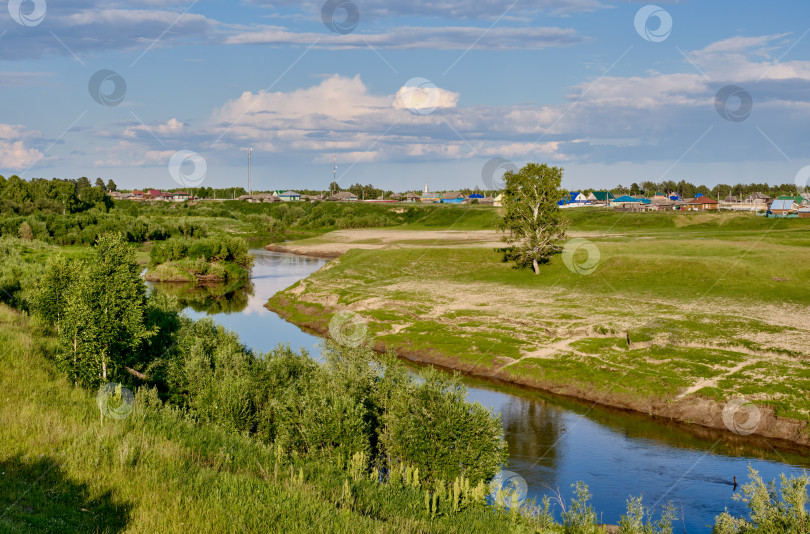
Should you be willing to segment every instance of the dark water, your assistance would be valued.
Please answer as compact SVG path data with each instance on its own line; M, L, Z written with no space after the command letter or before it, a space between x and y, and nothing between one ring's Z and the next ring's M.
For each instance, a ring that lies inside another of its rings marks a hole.
M696 435L679 425L655 422L643 416L623 413L569 400L551 397L529 390L468 377L469 397L501 414L510 455L510 469L526 479L530 497L539 498L558 490L567 498L571 497L571 483L585 481L593 495L592 503L603 522L616 524L625 511L627 497L643 495L645 505L658 507L671 501L679 510L675 532L710 532L715 516L727 508L737 516L746 512L744 505L731 499L735 492L732 481L735 475L740 484L746 481L748 465L755 468L767 482L782 473L800 475L805 467L810 467L810 457L776 450L768 443L733 443L729 435ZM216 322L237 333L245 344L265 353L283 342L317 356L320 340L266 309L264 305L271 296L322 267L326 261L258 250L253 250L256 261L250 286L240 288L221 287L203 290L175 285L153 284L159 291L176 294L186 307L186 313L193 318L211 316Z

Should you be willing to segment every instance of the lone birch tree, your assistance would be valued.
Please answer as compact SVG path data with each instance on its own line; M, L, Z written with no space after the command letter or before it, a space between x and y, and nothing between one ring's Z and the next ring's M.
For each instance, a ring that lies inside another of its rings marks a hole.
M97 238L94 261L90 263L76 263L77 271L72 287L66 296L66 309L60 324L60 332L64 353L63 358L70 375L77 381L90 385L106 382L120 373L123 367L134 355L144 341L156 333L145 325L146 300L146 288L139 274L140 268L131 249L129 249L121 234L107 234Z
M551 255L562 249L558 244L565 236L568 220L560 210L558 202L567 196L568 192L560 188L563 172L563 168L551 167L545 164L529 163L517 172L509 171L504 174L505 186L502 203L505 212L498 229L504 233L503 240L512 246L509 256L521 266L531 264L536 275L540 273L540 264L548 262Z

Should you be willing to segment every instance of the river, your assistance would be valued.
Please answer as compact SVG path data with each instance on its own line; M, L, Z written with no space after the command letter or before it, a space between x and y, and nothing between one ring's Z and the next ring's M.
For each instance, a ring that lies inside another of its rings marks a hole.
M642 415L626 413L550 396L531 390L473 378L465 378L469 400L479 402L501 416L510 455L509 468L525 479L530 497L540 499L559 490L566 499L571 498L571 484L579 480L587 483L593 496L592 503L603 523L616 524L625 511L627 497L643 495L645 505L657 507L671 501L678 510L675 532L700 533L710 532L715 516L727 509L738 516L747 512L743 503L733 500L735 475L740 485L747 481L748 465L757 470L766 481L777 477L781 473L800 475L810 464L810 458L780 451L763 442L758 445L730 442L729 436L709 433L700 437L678 425L653 421ZM276 253L258 249L252 251L256 260L250 286L246 289L224 291L214 296L203 294L198 290L163 284L151 284L155 289L178 295L186 306L185 313L192 318L211 317L214 321L238 334L243 342L257 351L266 352L283 342L318 357L320 340L263 307L270 297L320 268L326 260Z

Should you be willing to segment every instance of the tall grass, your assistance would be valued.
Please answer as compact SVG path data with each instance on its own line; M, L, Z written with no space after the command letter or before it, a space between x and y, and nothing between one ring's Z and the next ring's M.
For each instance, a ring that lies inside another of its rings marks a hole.
M472 506L449 513L453 507L440 505L440 512L431 517L425 510L423 489L399 482L382 484L368 471L352 476L348 460L299 456L215 425L196 423L188 413L159 401L155 391L138 389L131 415L122 421L107 418L101 422L93 393L74 387L54 371L47 356L56 349L54 339L34 333L29 319L0 305L0 388L3 392L0 414L0 495L4 504L0 512L0 530L7 532L240 532L502 532L509 528L517 532L532 532L529 527L484 506Z

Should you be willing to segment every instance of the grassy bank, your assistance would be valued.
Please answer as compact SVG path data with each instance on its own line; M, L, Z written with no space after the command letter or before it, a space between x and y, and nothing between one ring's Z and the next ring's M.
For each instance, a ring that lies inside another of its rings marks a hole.
M807 428L810 404L805 393L810 385L810 309L810 265L805 261L810 251L810 225L804 220L772 220L741 214L618 213L580 210L572 213L572 233L590 240L599 257L596 271L586 276L568 268L559 254L536 276L502 261L502 255L490 248L396 246L396 242L378 250L351 250L319 272L271 299L268 306L293 321L326 334L334 312L348 309L363 316L378 348L392 348L411 358L517 382L605 404L724 429L723 406L734 397L744 397L756 403L762 415L757 434L810 444ZM587 248L574 254L574 264L584 264Z
M0 407L0 500L4 503L0 517L0 531L9 532L359 532L533 532L527 525L487 507L470 505L453 512L441 505L433 517L425 510L423 489L402 483L380 484L362 473L352 474L351 469L328 461L287 455L273 447L211 425L200 425L175 408L161 404L154 392L138 390L131 414L125 420L100 419L93 393L74 387L54 371L48 356L55 350L55 340L34 333L28 318L0 305L0 384L4 399Z

